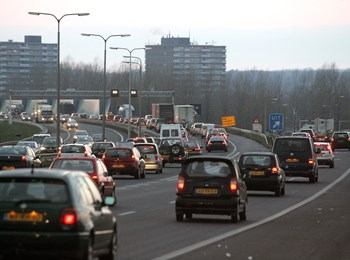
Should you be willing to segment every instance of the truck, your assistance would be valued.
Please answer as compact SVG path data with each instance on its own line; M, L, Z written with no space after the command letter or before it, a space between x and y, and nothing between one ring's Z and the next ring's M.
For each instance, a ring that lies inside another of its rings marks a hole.
M302 126L301 124L301 129L311 129L315 132L316 136L316 140L323 141L328 141L330 137L330 135L334 130L334 118L325 119L317 118L313 120L301 120Z
M52 105L50 105L46 103L38 103L37 105L36 103L34 114L36 123L53 123L54 119L53 118L53 114Z
M173 123L174 121L174 105L170 103L152 103L152 117L158 119L156 120L161 121L165 123Z
M197 116L197 112L195 111L195 107L192 105L174 105L174 123L181 124L184 126L188 125L192 125L195 121L195 117Z

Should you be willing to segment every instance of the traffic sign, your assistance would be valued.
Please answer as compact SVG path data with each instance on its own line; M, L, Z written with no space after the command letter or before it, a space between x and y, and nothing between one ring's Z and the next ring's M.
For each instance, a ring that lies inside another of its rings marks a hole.
M223 127L234 126L236 125L235 116L223 116L221 120L222 120L222 125Z
M272 131L282 131L284 127L284 118L283 114L279 113L270 113L269 116L269 130Z

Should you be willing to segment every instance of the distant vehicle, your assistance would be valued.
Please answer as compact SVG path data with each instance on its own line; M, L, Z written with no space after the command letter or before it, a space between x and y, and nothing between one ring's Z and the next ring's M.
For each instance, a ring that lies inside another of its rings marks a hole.
M73 137L73 142L77 142L76 141L79 135L80 136L89 136L87 131L85 130L76 130Z
M330 168L334 168L334 160L335 160L334 156L330 143L326 142L316 142L314 143L316 150L317 160L319 165L329 165Z
M300 129L299 132L304 132L309 133L313 141L316 141L316 136L315 132L311 129Z
M204 123L196 123L192 124L192 125L190 129L190 134L195 135L193 136L197 135L200 135L201 133L201 128L203 124Z
M60 115L60 122L62 123L66 123L70 117L70 115L68 114L64 114Z
M188 156L201 155L202 153L202 148L196 140L187 140L189 141L185 141L185 149L188 155Z
M220 135L214 135L216 136L211 136L206 145L206 149L209 153L210 152L214 150L223 150L226 152L227 152L228 146L226 141L224 137Z
M314 183L318 181L318 166L316 152L312 139L305 137L300 137L282 136L276 138L272 148L272 152L277 154L281 163L282 168L285 172L286 176L299 177L304 177L308 178L310 183Z
M146 138L144 137L135 137L133 138L129 138L125 141L127 142L140 143L146 143L148 142Z
M50 105L46 103L37 103L35 107L34 114L36 123L53 123L54 119L53 116L53 112L52 105Z
M91 147L94 141L93 140L91 136L77 136L77 140L76 138L75 144L85 144Z
M331 146L333 151L336 149L349 149L350 151L350 133L345 131L336 131L332 134L331 141Z
M305 137L311 138L311 135L307 132L295 132L290 136L294 136Z
M90 146L86 144L81 144L76 143L72 144L62 144L62 145L59 150L58 155L58 157L69 157L73 156L86 157L93 157L93 154Z
M87 119L88 117L89 116L85 113L80 113L79 112L78 117L82 119Z
M246 152L240 155L239 162L240 169L247 186L247 190L270 191L275 192L275 196L280 197L281 195L285 195L285 189L286 177L284 171L281 166L277 155L273 153L269 152Z
M70 117L73 118L78 118L78 113L71 113Z
M99 119L98 115L92 114L89 116L89 119L94 120L98 120Z
M52 135L47 133L45 134L34 134L32 137L32 141L34 141L38 143L38 145L41 145L45 137L49 137Z
M180 124L162 124L160 130L160 138L183 138L181 129Z
M40 147L37 142L33 141L20 141L15 145L20 146L27 146L31 148L33 148L31 149L35 152L33 153L36 153L40 152Z
M83 171L87 173L96 184L102 196L103 197L108 196L112 196L116 199L116 195L115 188L116 190L116 185L112 177L108 173L107 169L101 159L94 157L83 157L75 156L73 157L63 157L55 158L51 164L49 169L57 169L76 170Z
M154 171L158 174L162 173L163 166L162 165L162 158L159 152L158 146L154 143L137 143L133 146L137 148L145 162L145 170L149 170Z
M78 123L75 119L71 118L70 117L67 121L67 122L66 126L68 130L73 129L77 129L79 128L79 124Z
M247 189L238 165L236 161L232 161L228 158L218 157L194 156L185 161L179 174L177 185L175 208L177 221L183 221L185 215L188 220L192 219L193 214L217 214L230 216L231 222L236 223L240 220L246 220L247 196Z
M215 128L215 124L212 124L204 123L201 128L201 138L205 138L207 134L207 132L210 132L208 131Z
M185 149L184 139L180 138L162 138L159 145L159 151L162 157L162 162L163 168L165 167L166 163L182 163L187 159L188 155Z
M61 137L59 140L59 147L57 147L57 138L55 137L45 137L40 147L40 153L57 153L59 148L63 143L63 141Z
M115 144L113 142L109 141L104 141L106 142L95 142L93 143L91 148L92 152L96 157L101 158L102 158L103 155L106 149L111 147L115 147Z
M31 121L32 119L30 114L26 112L22 112L20 115L22 121Z
M0 235L2 242L0 246L1 258L8 259L37 259L43 256L47 259L53 258L64 259L92 259L96 257L114 260L117 256L117 222L115 216L108 207L115 205L115 198L109 196L102 198L95 184L86 173L79 171L39 169L20 169L0 173Z
M174 105L170 103L152 103L152 118L159 119L164 122L167 123L173 123L174 121ZM156 124L156 121L153 126L150 128L154 128Z
M13 170L19 168L21 168L42 167L42 165L41 161L36 155L32 149L28 146L3 146L1 147L0 148L0 170Z

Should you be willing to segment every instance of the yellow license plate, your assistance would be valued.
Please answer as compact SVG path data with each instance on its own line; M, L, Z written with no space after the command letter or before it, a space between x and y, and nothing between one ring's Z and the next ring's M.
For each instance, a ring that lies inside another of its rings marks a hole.
M255 176L260 176L265 174L265 172L263 171L249 171L249 174Z
M2 170L13 170L16 168L13 166L4 166L3 165Z
M6 221L25 222L42 222L43 220L43 214L41 213L35 212L37 211L28 212L22 213L24 212L18 212L13 211L6 213L4 216L4 220Z
M197 188L196 191L197 194L210 195L217 195L218 193L218 189L206 188Z
M122 164L116 164L112 166L115 168L124 168L124 165Z
M292 163L297 163L299 160L295 158L289 158L285 161L287 162Z

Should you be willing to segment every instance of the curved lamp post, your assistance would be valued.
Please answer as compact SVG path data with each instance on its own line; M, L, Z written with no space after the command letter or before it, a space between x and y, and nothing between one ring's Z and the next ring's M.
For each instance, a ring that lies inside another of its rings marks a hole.
M57 115L56 119L57 135L56 141L57 149L60 145L60 87L61 89L60 80L60 22L64 17L69 16L86 16L90 14L88 13L75 13L65 14L58 18L53 14L49 13L35 12L28 12L29 15L38 15L36 16L42 15L46 15L54 17L57 22L58 26L57 37Z
M105 140L105 130L106 112L106 84L107 86L106 77L106 47L108 39L112 38L113 37L127 37L131 35L129 34L123 34L111 35L106 38L105 39L102 35L96 34L91 34L83 33L80 35L89 37L92 36L101 38L104 42L104 74L103 93L103 105L102 112L103 110L102 123L102 140Z

